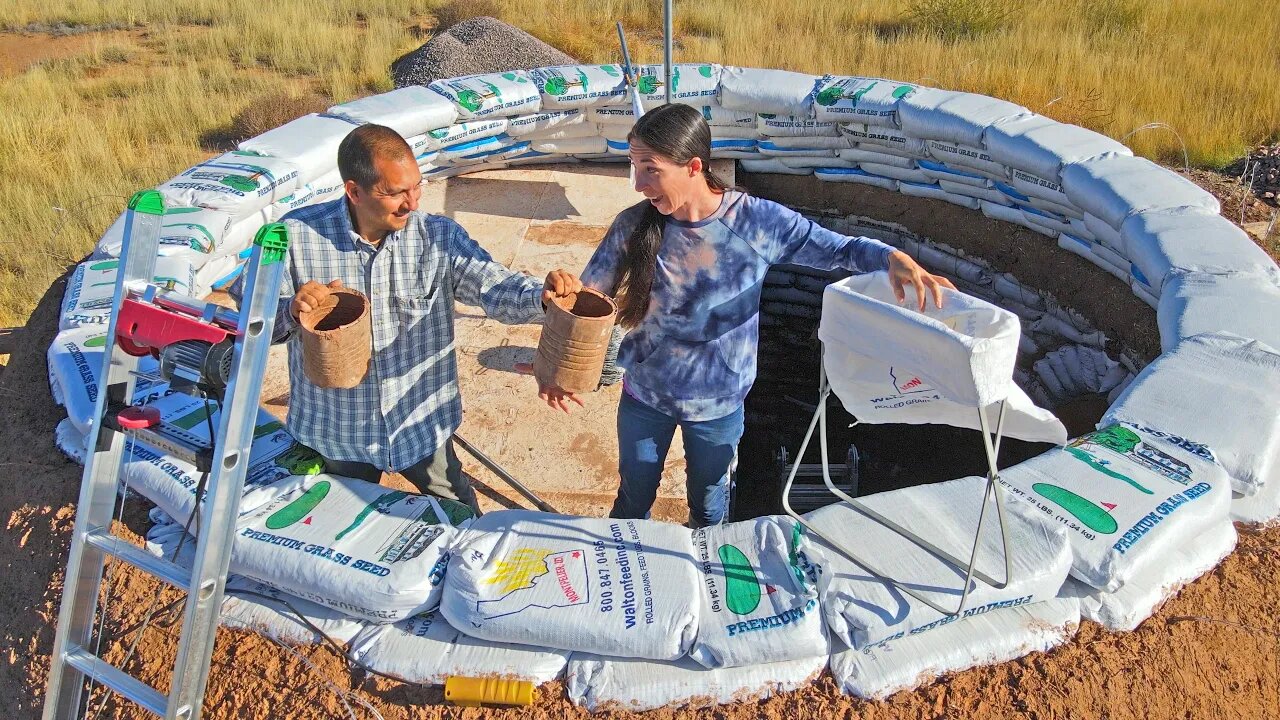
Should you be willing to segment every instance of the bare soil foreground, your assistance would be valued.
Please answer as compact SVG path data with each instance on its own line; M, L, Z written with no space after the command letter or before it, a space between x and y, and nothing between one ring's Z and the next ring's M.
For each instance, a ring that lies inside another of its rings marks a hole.
M647 718L787 719L828 718L1261 718L1280 717L1280 528L1241 528L1239 548L1216 569L1183 590L1134 633L1111 633L1086 620L1074 640L1048 653L1036 653L1014 662L963 672L883 702L866 702L841 694L828 675L810 687L763 701L715 707L653 711ZM52 430L65 414L49 398L45 353L55 333L65 279L53 284L32 316L0 379L0 473L0 565L0 638L0 718L33 718L39 715L82 469L55 449ZM589 715L567 701L558 683L542 687L534 707L514 710L464 709L444 705L441 690L372 679L353 681L342 658L326 646L285 649L257 635L223 629L218 636L205 708L208 718L351 718L343 693L352 690L389 720L428 718L563 718ZM532 381L509 372L512 363L529 358L537 329L526 327L518 348L475 333L468 315L460 313L459 352L477 347L480 362L463 361L463 392L469 404L464 432L479 432L490 422L503 445L492 453L507 466L528 463L516 476L529 478L537 457L561 457L590 469L589 480L557 494L550 484L537 487L563 510L600 516L613 495L613 416L616 394L600 393L580 422L594 423L593 432L555 439L548 411L506 416L506 408L532 408ZM1049 254L1063 265L1045 265L1022 249L1007 257L1015 273L1034 286L1077 282L1073 300L1110 333L1149 356L1158 350L1153 313L1116 284L1101 282L1101 271L1053 249ZM159 592L162 606L178 596L148 579L122 569L113 572L107 591L114 593L106 624L117 641L106 657L121 664L137 626ZM1048 247L1020 230L967 213L939 221L937 205L916 202L879 216L934 235L966 232L952 222L984 223L970 233L1000 248ZM495 257L524 269L539 269L539 262L560 264L565 242L590 249L600 235L546 231L555 217L539 218L519 236L535 252ZM128 669L165 688L176 645L173 618L164 614L146 631ZM138 543L146 526L144 503L130 502L132 509L115 531ZM683 521L676 467L674 492L666 481L657 514L661 519ZM100 718L148 717L126 702L107 699ZM280 410L287 401L276 384L263 392L270 408ZM510 503L498 490L484 493L488 509ZM480 238L482 222L459 217ZM351 702L356 718L372 716ZM606 219L584 223L602 231Z

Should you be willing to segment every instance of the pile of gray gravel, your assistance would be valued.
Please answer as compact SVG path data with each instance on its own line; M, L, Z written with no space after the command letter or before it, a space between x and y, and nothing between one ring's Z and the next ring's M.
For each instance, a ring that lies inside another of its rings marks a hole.
M477 74L576 63L574 59L524 31L490 17L476 17L457 23L413 51L396 60L390 68L396 88L410 85L426 85L435 80Z

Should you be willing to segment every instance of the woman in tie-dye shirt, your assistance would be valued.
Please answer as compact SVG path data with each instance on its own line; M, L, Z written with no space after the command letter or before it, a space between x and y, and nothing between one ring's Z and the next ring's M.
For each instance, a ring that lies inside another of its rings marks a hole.
M617 297L620 324L628 330L617 359L626 372L618 417L620 490L610 516L617 518L646 518L656 495L665 458L676 427L681 427L685 448L691 525L702 526L722 522L727 509L729 473L743 429L743 404L755 378L760 294L765 273L771 264L792 263L823 269L843 268L857 273L887 269L900 299L908 282L940 304L940 286L951 286L945 279L928 274L906 254L871 238L844 236L821 227L784 206L731 189L709 172L710 130L700 113L688 106L671 103L641 116L628 136L636 188L647 199L620 214L580 276L583 284ZM545 387L540 395L551 405L567 409L564 392Z

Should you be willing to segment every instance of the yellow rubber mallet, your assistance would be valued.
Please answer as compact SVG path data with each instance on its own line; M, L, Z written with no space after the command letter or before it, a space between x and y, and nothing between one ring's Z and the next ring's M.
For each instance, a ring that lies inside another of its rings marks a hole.
M528 706L534 701L535 691L533 682L491 677L486 678L460 677L454 676L446 679L444 694L445 700L464 707L477 707L484 705Z

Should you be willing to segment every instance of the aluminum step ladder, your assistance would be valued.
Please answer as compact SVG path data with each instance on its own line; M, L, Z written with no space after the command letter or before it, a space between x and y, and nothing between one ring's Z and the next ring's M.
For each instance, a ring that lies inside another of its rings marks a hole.
M271 341L288 238L283 224L267 224L257 232L249 261L242 310L235 312L160 289L153 282L165 204L158 192L151 190L134 194L125 213L124 240L107 337L113 339L106 351L85 464L43 712L45 720L69 720L78 716L87 684L97 683L168 720L194 720L200 716L253 434L262 382ZM126 442L135 438L194 464L209 476L192 570L155 556L110 533ZM99 596L105 564L110 556L187 593L186 608L168 695L99 657L92 647L94 623L100 611ZM210 351L212 341L194 340L175 342L161 356L161 373L174 389L193 392L203 373L217 374L224 383L216 390L220 418L210 446L202 446L156 422L157 410L131 407L140 354L162 350L145 339L172 334L174 327L194 328L197 337L216 338L220 330L225 335L218 353Z

